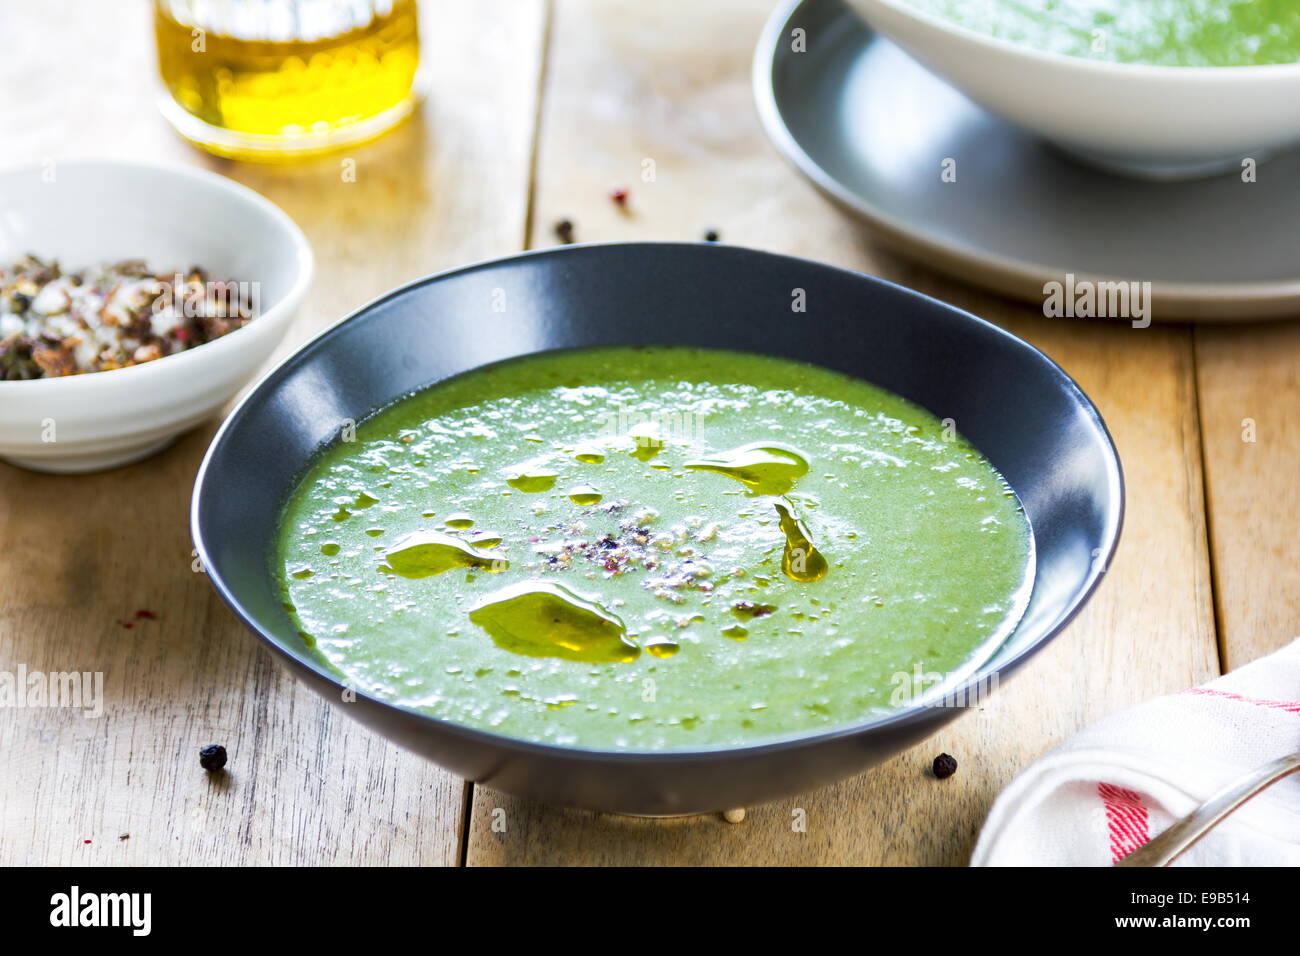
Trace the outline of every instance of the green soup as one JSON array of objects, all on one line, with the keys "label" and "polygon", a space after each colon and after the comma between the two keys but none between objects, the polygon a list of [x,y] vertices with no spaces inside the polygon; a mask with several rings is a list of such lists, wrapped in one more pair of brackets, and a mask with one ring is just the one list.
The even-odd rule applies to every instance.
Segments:
[{"label": "green soup", "polygon": [[597,748],[677,749],[730,744],[849,724],[905,703],[998,645],[1023,611],[1032,578],[1031,536],[1019,503],[1001,476],[952,427],[888,392],[818,367],[758,355],[673,348],[564,351],[522,358],[468,373],[396,402],[322,453],[290,496],[279,531],[275,569],[304,640],[353,688],[451,721],[524,739]]},{"label": "green soup", "polygon": [[1046,52],[1117,62],[1168,66],[1215,67],[1293,63],[1300,59],[1300,3],[1295,0],[906,0],[911,6],[954,22],[968,29]]}]

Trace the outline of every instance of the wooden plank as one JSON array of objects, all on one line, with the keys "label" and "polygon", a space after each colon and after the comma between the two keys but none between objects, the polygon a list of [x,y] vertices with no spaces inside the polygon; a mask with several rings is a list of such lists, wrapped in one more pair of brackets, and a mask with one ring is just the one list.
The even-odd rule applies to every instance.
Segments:
[{"label": "wooden plank", "polygon": [[1195,344],[1219,636],[1224,667],[1230,670],[1268,653],[1300,636],[1300,538],[1297,534],[1297,517],[1300,513],[1300,323],[1289,322],[1248,327],[1203,327],[1196,329]]},{"label": "wooden plank", "polygon": [[[475,787],[468,856],[469,864],[624,863],[963,863],[981,822],[997,792],[1026,764],[1088,721],[1160,692],[1179,688],[1217,673],[1205,532],[1191,340],[1186,327],[1135,329],[1045,319],[1034,310],[952,283],[884,251],[855,223],[828,205],[776,155],[758,126],[749,85],[750,58],[768,8],[742,0],[691,5],[689,17],[676,4],[641,5],[634,14],[610,0],[559,0],[553,17],[538,150],[533,243],[548,246],[555,220],[573,219],[580,241],[620,238],[697,238],[703,229],[716,227],[727,241],[819,258],[905,283],[999,322],[1043,348],[1072,374],[1097,402],[1117,441],[1127,476],[1129,507],[1121,550],[1097,596],[1067,632],[1000,691],[988,710],[968,714],[929,741],[871,772],[815,793],[752,809],[746,822],[733,827],[714,816],[672,821],[636,820],[556,809]],[[961,765],[956,777],[937,782],[926,769],[939,751],[954,753]],[[628,214],[610,202],[607,190],[618,182],[630,188]],[[645,159],[654,159],[655,182],[640,179]],[[493,830],[493,810],[504,809],[505,832]],[[791,826],[804,810],[805,831]]]},{"label": "wooden plank", "polygon": [[[0,669],[100,671],[105,675],[106,716],[96,721],[67,710],[0,710],[0,864],[457,863],[460,857],[466,784],[363,729],[282,673],[223,606],[201,574],[192,573],[187,509],[194,473],[214,429],[209,425],[148,462],[100,475],[51,478],[0,466]],[[283,352],[350,310],[402,281],[462,262],[517,251],[524,233],[545,7],[505,0],[425,2],[425,57],[433,72],[432,97],[415,119],[374,145],[303,165],[260,167],[214,160],[178,141],[154,109],[155,73],[149,5],[60,2],[5,6],[9,36],[57,38],[57,57],[46,42],[15,43],[0,62],[1,111],[6,118],[0,162],[16,164],[84,154],[181,161],[214,168],[258,190],[283,207],[305,230],[318,257],[315,285]],[[228,777],[209,779],[197,764],[197,748],[223,741],[232,754]],[[340,163],[347,157],[356,161],[356,182],[344,182]],[[157,611],[158,619],[121,624],[139,609]]]}]

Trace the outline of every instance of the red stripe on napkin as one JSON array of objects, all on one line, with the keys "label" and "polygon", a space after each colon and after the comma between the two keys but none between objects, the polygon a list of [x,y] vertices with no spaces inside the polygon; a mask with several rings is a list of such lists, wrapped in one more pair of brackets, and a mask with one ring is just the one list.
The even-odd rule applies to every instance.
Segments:
[{"label": "red stripe on napkin", "polygon": [[1109,828],[1111,853],[1113,862],[1118,862],[1134,850],[1149,841],[1148,811],[1142,804],[1140,795],[1133,791],[1110,784],[1098,783],[1098,794],[1104,804]]},{"label": "red stripe on napkin", "polygon": [[1182,692],[1182,693],[1217,697],[1246,703],[1265,708],[1283,710],[1291,713],[1300,714],[1300,701],[1275,700],[1246,697],[1238,694],[1206,688],[1192,688]]}]

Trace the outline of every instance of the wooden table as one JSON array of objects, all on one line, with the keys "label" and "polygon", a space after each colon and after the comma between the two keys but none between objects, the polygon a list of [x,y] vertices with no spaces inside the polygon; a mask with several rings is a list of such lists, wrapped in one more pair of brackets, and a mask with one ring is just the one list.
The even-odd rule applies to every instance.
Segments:
[{"label": "wooden table", "polygon": [[[555,220],[573,219],[579,239],[695,239],[712,227],[728,242],[810,256],[898,281],[1000,323],[1048,352],[1093,396],[1114,435],[1126,470],[1129,506],[1120,553],[1084,614],[997,696],[994,708],[969,713],[921,745],[857,779],[752,810],[741,826],[710,817],[654,822],[555,809],[470,785],[386,743],[281,673],[192,568],[187,509],[192,479],[215,426],[202,427],[153,460],[103,474],[52,478],[0,464],[0,669],[104,671],[107,714],[97,721],[63,710],[0,710],[0,863],[102,864],[249,863],[357,864],[656,863],[964,863],[992,799],[1022,767],[1084,724],[1153,695],[1182,688],[1269,652],[1300,632],[1300,485],[1300,325],[1133,327],[1042,318],[1037,310],[948,280],[890,253],[789,169],[761,133],[750,93],[750,56],[771,3],[758,0],[630,4],[601,0],[425,0],[426,58],[434,73],[433,95],[417,117],[383,140],[347,155],[279,169],[217,161],[179,142],[153,108],[155,76],[149,3],[46,2],[4,5],[0,34],[15,39],[0,59],[0,164],[28,163],[86,154],[185,161],[217,170],[264,193],[300,223],[317,252],[318,278],[284,350],[396,283],[464,262],[552,244]],[[196,749],[216,740],[230,747],[230,773],[219,783],[199,770]],[[957,755],[960,772],[939,783],[926,770],[940,750]],[[629,214],[607,196],[612,183],[630,187]],[[340,175],[342,160],[355,159],[355,183]],[[504,833],[491,827],[495,809],[505,809]],[[159,614],[123,627],[138,608]],[[654,182],[642,181],[644,161],[654,160]],[[791,828],[796,809],[804,811],[806,830]],[[1242,440],[1250,418],[1256,441]]]}]

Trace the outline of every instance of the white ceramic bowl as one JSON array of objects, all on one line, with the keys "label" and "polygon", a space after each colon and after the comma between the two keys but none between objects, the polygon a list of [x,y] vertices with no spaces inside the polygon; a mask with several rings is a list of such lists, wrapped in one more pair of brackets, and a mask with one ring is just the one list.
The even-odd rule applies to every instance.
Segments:
[{"label": "white ceramic bowl", "polygon": [[112,161],[78,160],[0,172],[0,258],[10,263],[29,252],[71,270],[132,258],[144,259],[150,268],[163,271],[203,266],[211,277],[259,283],[260,314],[248,324],[216,340],[161,359],[121,369],[56,378],[0,382],[0,457],[27,468],[55,472],[94,471],[138,460],[162,448],[180,434],[216,414],[269,357],[286,332],[311,280],[314,260],[305,237],[285,213],[257,193],[219,175],[195,168]]},{"label": "white ceramic bowl", "polygon": [[987,36],[915,9],[902,0],[848,0],[870,25],[989,111],[1042,136],[1095,165],[1126,174],[1159,179],[1191,178],[1239,168],[1246,157],[1259,161],[1300,142],[1300,64],[1229,67],[1175,67],[1114,63],[1044,52]]}]

